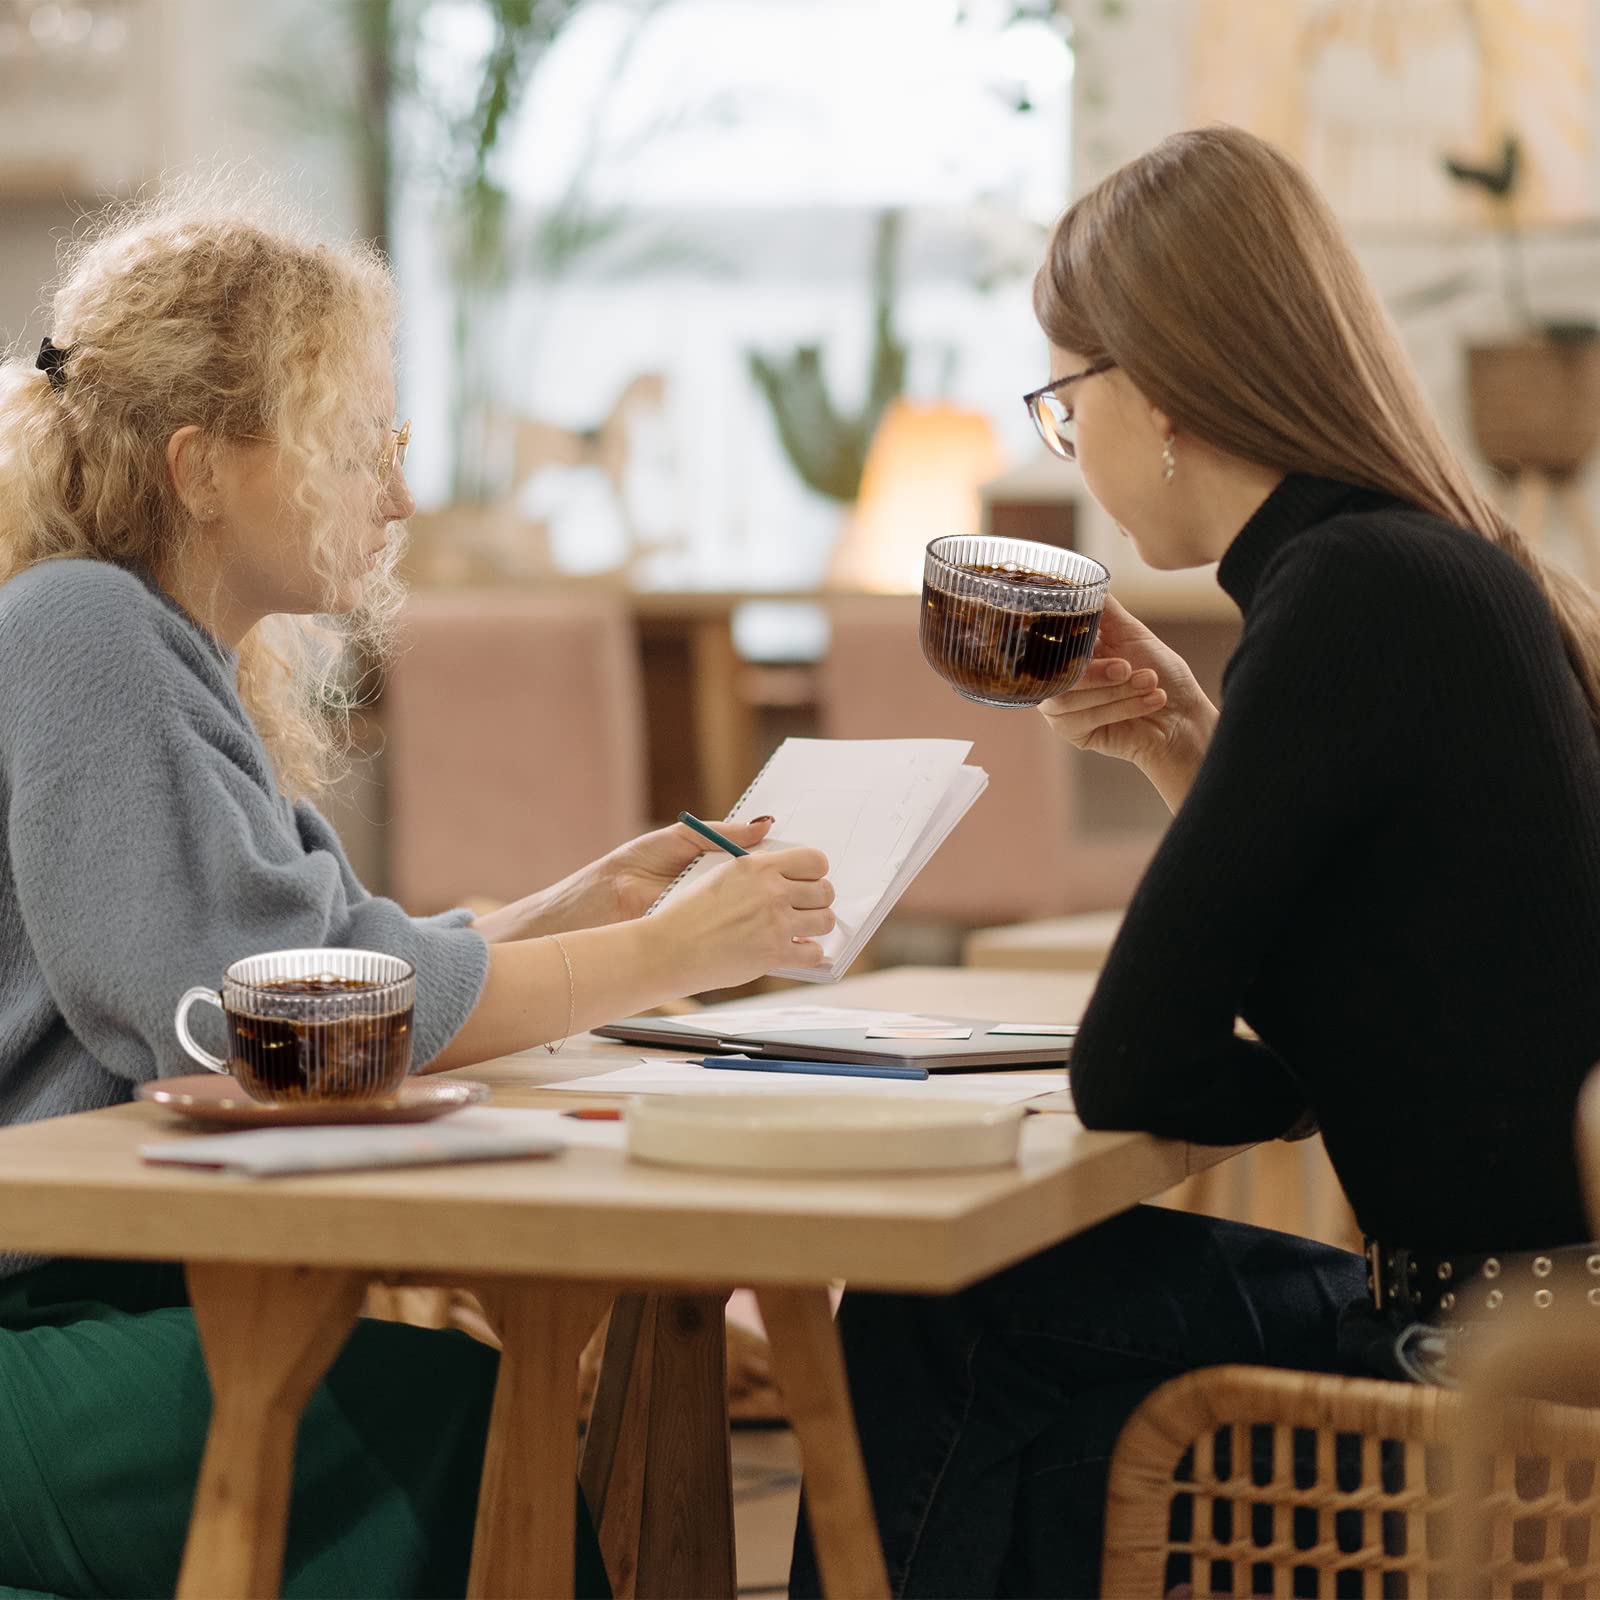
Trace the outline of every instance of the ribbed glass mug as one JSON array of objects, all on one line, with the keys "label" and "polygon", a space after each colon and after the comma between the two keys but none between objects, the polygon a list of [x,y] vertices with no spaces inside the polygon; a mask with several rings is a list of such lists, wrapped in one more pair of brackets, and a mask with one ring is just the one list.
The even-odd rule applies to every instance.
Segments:
[{"label": "ribbed glass mug", "polygon": [[[265,1103],[378,1100],[393,1093],[410,1073],[416,969],[403,958],[357,949],[323,948],[270,952],[240,960],[226,970],[221,993],[204,986],[189,989],[180,1000],[174,1021],[179,1040],[186,1053],[212,1071],[231,1074],[252,1098]],[[230,1051],[227,1061],[215,1056],[193,1039],[187,1018],[192,1005],[204,1001],[224,1011]]]},{"label": "ribbed glass mug", "polygon": [[920,647],[930,666],[963,696],[978,703],[1001,707],[1034,706],[1070,687],[1081,675],[1092,656],[1110,579],[1104,566],[1074,551],[1019,540],[980,536],[949,536],[927,545],[921,609]]}]

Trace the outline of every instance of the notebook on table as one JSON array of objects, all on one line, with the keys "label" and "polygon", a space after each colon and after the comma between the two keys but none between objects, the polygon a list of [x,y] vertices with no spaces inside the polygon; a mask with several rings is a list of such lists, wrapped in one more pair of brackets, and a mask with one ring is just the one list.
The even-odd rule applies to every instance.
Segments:
[{"label": "notebook on table", "polygon": [[[736,823],[771,814],[777,821],[756,854],[803,845],[820,849],[828,857],[838,927],[821,941],[827,963],[819,968],[778,968],[771,975],[809,982],[832,982],[843,975],[912,881],[987,786],[987,773],[965,763],[971,741],[928,739],[842,741],[786,738],[727,815]],[[727,858],[715,851],[698,857],[655,902],[652,913]]]}]

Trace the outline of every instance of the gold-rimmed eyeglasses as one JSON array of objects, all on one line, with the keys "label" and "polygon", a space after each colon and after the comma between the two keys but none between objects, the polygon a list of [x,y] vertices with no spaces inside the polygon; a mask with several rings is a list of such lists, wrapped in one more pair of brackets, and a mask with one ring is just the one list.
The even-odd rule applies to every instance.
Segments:
[{"label": "gold-rimmed eyeglasses", "polygon": [[[403,467],[408,453],[411,436],[412,423],[409,419],[397,428],[391,428],[374,464],[381,487],[386,488],[395,471]],[[273,437],[258,435],[235,435],[249,442],[276,443]]]},{"label": "gold-rimmed eyeglasses", "polygon": [[1052,381],[1023,396],[1024,402],[1043,442],[1052,452],[1069,461],[1077,459],[1073,432],[1074,410],[1063,392],[1078,382],[1112,369],[1117,364],[1109,359],[1104,359],[1076,372]]},{"label": "gold-rimmed eyeglasses", "polygon": [[407,455],[411,438],[411,422],[408,418],[400,427],[392,430],[388,443],[379,460],[379,479],[385,487],[396,470],[403,468]]}]

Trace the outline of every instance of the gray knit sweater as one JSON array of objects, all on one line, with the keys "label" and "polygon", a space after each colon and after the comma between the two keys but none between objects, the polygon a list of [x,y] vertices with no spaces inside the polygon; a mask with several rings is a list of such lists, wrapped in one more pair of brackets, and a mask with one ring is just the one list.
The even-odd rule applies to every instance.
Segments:
[{"label": "gray knit sweater", "polygon": [[228,963],[261,950],[327,945],[367,948],[405,957],[417,968],[415,1061],[422,1064],[446,1046],[475,1005],[487,972],[487,947],[462,910],[422,920],[360,886],[331,827],[309,804],[291,804],[277,789],[266,752],[234,689],[235,662],[153,582],[109,563],[63,560],[43,563],[0,587],[0,891],[0,1123],[23,1122],[124,1101],[138,1081],[198,1069],[181,1051],[172,1026],[175,1003],[190,984],[218,985]]}]

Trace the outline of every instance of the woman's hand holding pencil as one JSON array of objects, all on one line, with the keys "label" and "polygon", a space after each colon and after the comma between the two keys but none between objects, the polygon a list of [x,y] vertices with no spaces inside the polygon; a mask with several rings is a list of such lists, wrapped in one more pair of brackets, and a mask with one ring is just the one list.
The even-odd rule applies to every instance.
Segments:
[{"label": "woman's hand holding pencil", "polygon": [[729,854],[725,862],[701,874],[658,912],[658,919],[670,921],[682,949],[700,956],[694,963],[703,967],[693,992],[731,986],[762,972],[780,967],[822,966],[826,959],[818,940],[834,929],[836,920],[831,908],[836,892],[827,878],[828,860],[820,850],[802,847],[736,857],[723,846],[710,845]]},{"label": "woman's hand holding pencil", "polygon": [[[615,898],[615,913],[595,920],[626,920],[643,915],[690,864],[701,855],[718,851],[722,847],[703,832],[681,822],[638,837],[612,851],[601,864],[604,878]],[[774,818],[764,817],[745,823],[722,821],[709,825],[742,850],[751,851],[769,835]]]}]

